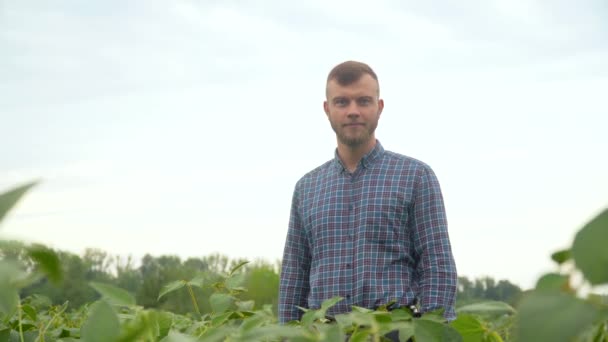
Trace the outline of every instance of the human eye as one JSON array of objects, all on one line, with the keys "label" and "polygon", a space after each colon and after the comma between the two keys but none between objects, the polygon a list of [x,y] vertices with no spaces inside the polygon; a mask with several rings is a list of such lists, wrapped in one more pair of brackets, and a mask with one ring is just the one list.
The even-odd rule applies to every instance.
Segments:
[{"label": "human eye", "polygon": [[361,106],[366,106],[372,104],[373,101],[371,97],[362,97],[357,99],[357,103]]},{"label": "human eye", "polygon": [[335,98],[333,102],[334,102],[335,105],[340,107],[347,106],[349,102],[348,99],[339,97],[340,98]]}]

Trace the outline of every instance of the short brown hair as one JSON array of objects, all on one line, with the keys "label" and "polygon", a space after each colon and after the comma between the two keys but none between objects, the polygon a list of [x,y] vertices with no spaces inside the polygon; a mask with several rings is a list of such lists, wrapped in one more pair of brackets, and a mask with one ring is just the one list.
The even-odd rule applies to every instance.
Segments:
[{"label": "short brown hair", "polygon": [[339,85],[343,86],[347,86],[353,83],[358,81],[364,74],[369,74],[374,80],[378,81],[378,78],[376,74],[370,66],[364,63],[356,61],[346,61],[337,65],[332,69],[328,75],[327,80],[327,84],[332,80],[336,80]]}]

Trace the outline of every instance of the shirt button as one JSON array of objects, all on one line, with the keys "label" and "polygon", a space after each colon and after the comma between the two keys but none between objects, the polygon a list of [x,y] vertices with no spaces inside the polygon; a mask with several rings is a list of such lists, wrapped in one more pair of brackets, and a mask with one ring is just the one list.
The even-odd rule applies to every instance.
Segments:
[{"label": "shirt button", "polygon": [[350,299],[351,295],[350,294],[346,294],[346,297],[345,295],[346,299]]},{"label": "shirt button", "polygon": [[348,263],[346,265],[347,268],[351,268],[352,266],[352,264]]}]

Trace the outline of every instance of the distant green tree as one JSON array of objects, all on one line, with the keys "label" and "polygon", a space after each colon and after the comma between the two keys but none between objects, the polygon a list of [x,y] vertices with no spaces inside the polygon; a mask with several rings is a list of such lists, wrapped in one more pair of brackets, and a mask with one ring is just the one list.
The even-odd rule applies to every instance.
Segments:
[{"label": "distant green tree", "polygon": [[26,245],[22,242],[18,241],[14,241],[0,240],[0,260],[15,261],[20,263],[26,265],[26,267],[31,267],[31,262],[26,252]]},{"label": "distant green tree", "polygon": [[506,280],[500,280],[496,286],[496,290],[498,295],[499,300],[506,302],[514,306],[522,294],[523,293],[522,289],[518,286]]},{"label": "distant green tree", "polygon": [[275,313],[277,312],[279,289],[279,274],[275,266],[265,261],[258,260],[246,269],[246,280],[244,285],[249,290],[242,296],[244,300],[254,300],[256,308],[260,308],[265,304],[271,304]]},{"label": "distant green tree", "polygon": [[88,284],[89,281],[94,281],[99,280],[92,276],[81,258],[77,255],[65,252],[57,252],[63,269],[64,275],[63,281],[57,285],[50,282],[45,278],[32,285],[22,289],[21,295],[24,297],[35,294],[43,295],[49,298],[53,304],[61,304],[68,301],[70,308],[78,308],[84,304],[96,300],[99,296]]},{"label": "distant green tree", "polygon": [[479,301],[490,300],[502,301],[512,305],[514,305],[517,300],[522,293],[522,291],[520,287],[506,280],[501,280],[497,282],[493,277],[485,277],[477,278],[472,281],[466,277],[460,276],[458,279],[457,306],[464,305]]},{"label": "distant green tree", "polygon": [[143,279],[141,274],[137,268],[135,268],[133,260],[131,256],[129,256],[124,260],[117,256],[114,259],[115,270],[116,278],[114,282],[116,286],[126,290],[131,293],[135,295],[142,284]]},{"label": "distant green tree", "polygon": [[[147,254],[142,259],[140,264],[137,268],[131,256],[126,259],[111,255],[99,249],[86,249],[82,256],[62,251],[57,252],[64,272],[64,281],[58,284],[51,283],[45,278],[21,290],[21,295],[25,297],[35,294],[49,298],[53,304],[61,304],[67,301],[71,308],[78,308],[99,298],[98,293],[88,284],[92,281],[111,284],[126,290],[134,295],[138,304],[148,308],[159,308],[182,314],[194,311],[192,300],[186,290],[179,290],[158,299],[161,289],[166,285],[177,280],[189,281],[196,277],[203,277],[203,288],[193,287],[199,310],[202,314],[211,312],[209,298],[214,291],[213,285],[222,281],[232,267],[245,260],[241,259],[232,259],[217,253],[197,258],[189,258],[183,262],[178,256],[165,255],[157,257]],[[243,266],[239,272],[244,272],[245,278],[243,286],[248,290],[239,297],[243,300],[254,300],[256,309],[270,303],[275,313],[277,309],[280,262],[272,264],[264,260],[257,260]],[[505,301],[513,306],[522,293],[522,289],[507,280],[496,281],[493,277],[483,277],[472,280],[461,275],[458,280],[457,306],[485,300]],[[0,241],[0,260],[17,260],[27,267],[35,267],[26,250],[28,246],[21,242],[9,241]]]},{"label": "distant green tree", "polygon": [[153,256],[146,254],[142,259],[139,269],[142,279],[141,285],[136,294],[136,300],[138,304],[148,308],[156,308],[160,305],[157,299],[161,289],[164,284],[161,281],[161,267],[158,262]]}]

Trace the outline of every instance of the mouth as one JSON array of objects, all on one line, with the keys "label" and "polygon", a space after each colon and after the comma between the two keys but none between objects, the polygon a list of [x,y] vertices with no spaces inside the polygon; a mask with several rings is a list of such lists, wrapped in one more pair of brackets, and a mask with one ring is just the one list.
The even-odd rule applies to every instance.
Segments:
[{"label": "mouth", "polygon": [[342,125],[345,127],[351,127],[364,126],[364,124],[362,123],[349,123],[347,124]]}]

